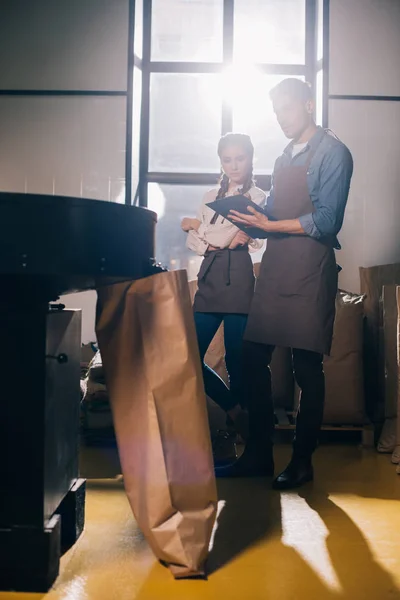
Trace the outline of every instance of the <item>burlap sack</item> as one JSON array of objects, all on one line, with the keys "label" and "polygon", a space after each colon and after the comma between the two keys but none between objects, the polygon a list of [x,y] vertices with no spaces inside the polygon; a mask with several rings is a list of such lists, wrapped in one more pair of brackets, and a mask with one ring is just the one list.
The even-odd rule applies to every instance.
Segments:
[{"label": "burlap sack", "polygon": [[135,517],[155,555],[168,565],[176,578],[202,575],[216,514],[217,498],[212,456],[201,370],[186,273],[182,271],[161,273],[138,281],[106,287],[98,290],[97,320],[96,330],[112,407],[115,429],[126,491]]},{"label": "burlap sack", "polygon": [[363,361],[363,344],[364,296],[343,291],[339,291],[336,300],[336,312],[331,355],[324,358],[324,367],[326,383],[326,389],[324,419],[324,423],[362,425],[365,421],[364,378]]},{"label": "burlap sack", "polygon": [[[343,291],[339,291],[336,298],[336,312],[331,355],[324,358],[324,368],[326,385],[324,415],[323,420],[324,424],[342,424],[360,425],[365,422],[364,392],[363,355],[363,322],[364,312],[363,308],[364,296]],[[296,385],[295,407],[298,408],[299,392]]]},{"label": "burlap sack", "polygon": [[[396,366],[397,382],[397,387],[396,391],[397,397],[397,407],[396,430],[396,445],[392,457],[392,462],[398,464],[400,463],[400,285],[396,289],[397,318],[397,325],[396,329],[397,337],[396,342],[397,350],[396,354],[397,362]],[[400,473],[400,464],[397,469],[397,473]]]},{"label": "burlap sack", "polygon": [[384,362],[385,374],[384,383],[385,413],[385,420],[377,447],[378,452],[385,453],[394,453],[397,442],[397,416],[398,394],[398,373],[397,350],[397,328],[398,314],[397,305],[396,286],[383,286],[382,296],[383,316],[384,350]]},{"label": "burlap sack", "polygon": [[361,293],[365,294],[364,310],[366,319],[365,338],[365,385],[367,413],[372,421],[383,421],[385,412],[384,383],[385,374],[384,365],[383,322],[382,290],[385,285],[400,284],[400,264],[390,264],[364,268],[360,268],[360,281]]},{"label": "burlap sack", "polygon": [[109,396],[105,381],[101,357],[100,353],[98,350],[90,362],[87,371],[87,376],[82,383],[84,391],[81,404],[81,432],[87,445],[98,444],[106,444],[115,443],[115,438]]}]

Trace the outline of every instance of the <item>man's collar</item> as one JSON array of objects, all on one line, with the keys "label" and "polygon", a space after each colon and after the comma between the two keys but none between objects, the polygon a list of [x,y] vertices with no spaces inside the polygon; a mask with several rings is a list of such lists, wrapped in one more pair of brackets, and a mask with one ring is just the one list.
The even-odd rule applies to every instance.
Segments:
[{"label": "man's collar", "polygon": [[[322,127],[318,126],[316,131],[314,135],[312,137],[307,143],[305,148],[310,149],[315,149],[318,145],[320,143],[321,139],[325,134],[325,130]],[[293,139],[286,147],[284,150],[284,153],[289,155],[290,157],[292,154],[292,150],[295,143]]]}]

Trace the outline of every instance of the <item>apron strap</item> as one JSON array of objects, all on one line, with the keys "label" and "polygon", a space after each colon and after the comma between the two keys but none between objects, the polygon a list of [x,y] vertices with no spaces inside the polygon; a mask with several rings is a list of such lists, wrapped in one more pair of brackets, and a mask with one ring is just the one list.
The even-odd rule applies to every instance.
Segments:
[{"label": "apron strap", "polygon": [[214,251],[209,253],[205,255],[204,259],[198,274],[198,279],[201,280],[205,279],[205,278],[213,263],[216,257],[216,252]]},{"label": "apron strap", "polygon": [[[308,154],[307,160],[305,164],[305,167],[308,169],[315,154],[320,144],[324,138],[326,136],[321,136],[321,138],[319,142],[315,148],[311,151],[309,151],[309,156]],[[325,135],[327,135],[325,131]]]},{"label": "apron strap", "polygon": [[228,249],[226,255],[226,263],[224,266],[224,276],[226,286],[230,285],[230,273],[231,255],[231,251],[232,250]]},{"label": "apron strap", "polygon": [[230,285],[231,252],[233,251],[227,248],[222,250],[217,251],[213,251],[205,255],[203,263],[198,275],[199,280],[204,280],[206,276],[213,264],[218,254],[222,259],[221,263],[223,279],[226,286]]},{"label": "apron strap", "polygon": [[218,214],[217,212],[214,212],[214,214],[211,219],[210,222],[210,224],[215,224],[217,220],[219,215]]}]

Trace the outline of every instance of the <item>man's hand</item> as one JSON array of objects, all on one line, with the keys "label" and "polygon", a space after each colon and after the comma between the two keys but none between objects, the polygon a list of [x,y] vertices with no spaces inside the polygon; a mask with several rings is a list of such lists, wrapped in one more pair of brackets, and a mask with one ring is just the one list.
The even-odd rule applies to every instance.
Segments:
[{"label": "man's hand", "polygon": [[181,227],[183,231],[187,232],[191,230],[195,230],[197,231],[201,223],[198,219],[186,217],[182,219],[181,223]]},{"label": "man's hand", "polygon": [[229,249],[233,250],[239,246],[243,246],[247,245],[250,239],[250,237],[242,231],[239,231],[235,236],[230,245],[229,244]]},{"label": "man's hand", "polygon": [[249,205],[247,208],[251,214],[245,214],[234,210],[230,211],[229,216],[233,222],[242,224],[250,227],[256,227],[265,231],[271,231],[270,222],[268,218],[265,214],[258,211]]}]

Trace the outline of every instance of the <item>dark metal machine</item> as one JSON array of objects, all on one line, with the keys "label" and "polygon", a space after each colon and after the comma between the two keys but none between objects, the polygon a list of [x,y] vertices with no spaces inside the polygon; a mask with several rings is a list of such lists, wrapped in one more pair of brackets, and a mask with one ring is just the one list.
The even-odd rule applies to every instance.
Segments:
[{"label": "dark metal machine", "polygon": [[60,553],[78,540],[84,525],[85,481],[79,478],[79,428],[81,312],[66,309],[56,303],[61,294],[86,290],[118,281],[142,278],[156,271],[153,265],[156,215],[146,209],[92,200],[24,194],[0,193],[0,554],[0,590],[9,590],[43,592],[48,590],[58,575]]}]

